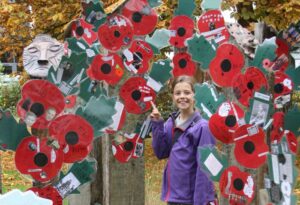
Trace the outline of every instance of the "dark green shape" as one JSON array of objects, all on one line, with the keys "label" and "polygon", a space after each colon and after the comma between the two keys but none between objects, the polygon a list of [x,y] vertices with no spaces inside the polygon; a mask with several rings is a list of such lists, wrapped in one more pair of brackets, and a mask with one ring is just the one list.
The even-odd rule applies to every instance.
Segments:
[{"label": "dark green shape", "polygon": [[201,4],[201,8],[204,10],[207,10],[220,9],[222,0],[203,0]]},{"label": "dark green shape", "polygon": [[12,115],[10,111],[2,111],[0,108],[0,149],[3,150],[10,150],[15,151],[20,142],[26,137],[31,136],[31,135],[28,131],[26,125],[23,121],[17,122],[13,116]]},{"label": "dark green shape", "polygon": [[81,98],[86,102],[88,102],[90,98],[90,97],[94,96],[96,97],[100,96],[101,93],[100,88],[98,84],[99,82],[89,79],[91,78],[86,77],[83,81],[80,86],[80,91],[78,95]]},{"label": "dark green shape", "polygon": [[67,174],[71,172],[73,173],[76,178],[80,181],[81,185],[85,184],[86,183],[91,181],[91,175],[96,172],[96,160],[90,161],[86,159],[82,161],[74,163],[70,169],[67,173]]},{"label": "dark green shape", "polygon": [[172,69],[171,65],[171,61],[168,59],[164,59],[166,60],[158,60],[158,61],[153,63],[152,66],[152,68],[149,74],[149,78],[150,77],[154,80],[162,85],[166,85],[165,84],[171,77],[172,76],[170,72],[171,72]]},{"label": "dark green shape", "polygon": [[287,70],[285,72],[291,79],[293,81],[294,85],[294,90],[295,90],[299,91],[300,89],[300,67],[296,68],[292,67],[294,66],[289,66]]},{"label": "dark green shape", "polygon": [[285,130],[289,130],[292,131],[298,138],[300,135],[300,111],[296,106],[290,109],[289,109],[287,113],[285,113],[284,120],[284,128]]},{"label": "dark green shape", "polygon": [[83,13],[85,17],[85,21],[89,23],[90,24],[94,25],[94,31],[97,32],[100,25],[101,26],[106,20],[107,16],[104,11],[102,2],[98,0],[93,0],[88,3],[82,3],[83,11]]},{"label": "dark green shape", "polygon": [[[200,165],[202,170],[204,170],[210,177],[213,181],[219,181],[222,173],[228,166],[228,162],[225,155],[219,154],[216,148],[208,146],[204,146],[206,147],[200,147],[198,148],[199,162]],[[207,159],[207,163],[205,163],[206,161]],[[219,167],[218,168],[218,169],[215,168]]]},{"label": "dark green shape", "polygon": [[102,129],[103,130],[113,122],[112,116],[117,112],[114,107],[115,107],[116,99],[114,98],[110,98],[106,96],[102,95],[101,95],[97,98],[94,96],[91,97],[87,103],[84,108],[79,108],[76,112],[76,113],[84,118],[93,126],[94,130],[94,136],[97,137],[101,136],[103,133]]},{"label": "dark green shape", "polygon": [[275,37],[274,37],[270,39],[265,39],[263,43],[258,45],[255,52],[255,56],[253,60],[249,62],[249,66],[254,66],[258,68],[265,74],[269,73],[265,70],[267,69],[263,68],[263,61],[266,59],[270,60],[271,62],[275,60],[276,56],[276,52],[277,46],[275,41]]},{"label": "dark green shape", "polygon": [[152,6],[152,8],[159,7],[162,3],[162,1],[160,0],[148,0],[148,2],[151,8]]},{"label": "dark green shape", "polygon": [[84,53],[78,54],[72,53],[70,57],[64,56],[63,56],[59,66],[56,71],[55,71],[53,67],[50,68],[47,79],[58,87],[65,96],[79,93],[81,81],[87,77],[86,72],[87,66],[88,68],[87,59],[87,55]]},{"label": "dark green shape", "polygon": [[196,7],[194,0],[178,0],[178,7],[175,9],[174,14],[176,16],[183,15],[191,17],[193,17],[193,14],[194,10]]},{"label": "dark green shape", "polygon": [[170,46],[169,40],[170,38],[170,31],[164,28],[163,29],[159,29],[155,30],[155,31],[152,36],[147,35],[145,39],[146,42],[151,46],[154,53],[156,54],[160,54],[160,50],[169,46]]},{"label": "dark green shape", "polygon": [[192,58],[192,60],[200,63],[201,65],[201,69],[204,69],[202,70],[207,71],[210,63],[215,56],[216,54],[216,50],[214,50],[213,46],[206,40],[204,36],[199,36],[198,34],[194,34],[193,38],[192,38],[187,41],[188,47],[188,53],[191,54]]},{"label": "dark green shape", "polygon": [[202,117],[206,119],[210,119],[211,115],[215,113],[220,105],[226,100],[225,96],[223,94],[219,94],[213,84],[203,83],[204,84],[199,84],[195,85],[195,105],[201,112]]}]

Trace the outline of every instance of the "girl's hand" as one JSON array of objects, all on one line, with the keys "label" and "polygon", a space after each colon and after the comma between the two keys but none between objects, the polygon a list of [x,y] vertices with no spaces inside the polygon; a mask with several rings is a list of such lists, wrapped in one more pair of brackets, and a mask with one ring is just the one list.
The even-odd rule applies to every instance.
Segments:
[{"label": "girl's hand", "polygon": [[161,119],[161,114],[158,110],[154,103],[151,101],[150,100],[152,107],[152,114],[151,112],[150,116],[153,120],[157,120]]}]

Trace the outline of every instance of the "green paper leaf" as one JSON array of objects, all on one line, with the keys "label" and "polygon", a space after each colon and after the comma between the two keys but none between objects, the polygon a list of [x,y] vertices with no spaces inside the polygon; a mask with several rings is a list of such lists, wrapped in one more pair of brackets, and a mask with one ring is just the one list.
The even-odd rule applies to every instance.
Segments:
[{"label": "green paper leaf", "polygon": [[295,68],[291,66],[289,67],[287,67],[289,68],[285,71],[287,75],[291,78],[294,84],[294,90],[298,90],[299,92],[300,88],[300,77],[299,79],[300,73],[300,67],[296,68]]},{"label": "green paper leaf", "polygon": [[227,100],[223,94],[220,95],[213,84],[204,83],[202,84],[197,84],[195,87],[195,105],[201,112],[202,117],[206,119],[210,119],[211,115],[215,113],[220,105]]},{"label": "green paper leaf", "polygon": [[178,0],[178,6],[176,10],[175,9],[174,14],[175,16],[182,15],[187,15],[185,16],[193,17],[193,14],[194,10],[196,7],[194,0]]},{"label": "green paper leaf", "polygon": [[228,166],[228,162],[225,155],[219,154],[216,148],[207,146],[205,147],[199,147],[198,149],[198,153],[200,162],[199,163],[204,171],[209,174],[210,178],[214,181],[219,181],[222,173]]},{"label": "green paper leaf", "polygon": [[26,137],[31,136],[31,135],[28,131],[25,123],[24,122],[20,122],[18,123],[12,115],[10,111],[2,111],[0,108],[0,149],[3,150],[10,150],[15,151],[20,142]]},{"label": "green paper leaf", "polygon": [[203,0],[201,4],[201,8],[204,10],[209,10],[220,9],[222,0]]},{"label": "green paper leaf", "polygon": [[102,95],[103,93],[101,91],[99,86],[97,82],[88,78],[84,79],[86,80],[83,80],[80,86],[80,91],[78,96],[84,100],[86,102],[90,101],[89,100],[92,96],[99,97],[101,93]]},{"label": "green paper leaf", "polygon": [[78,55],[74,53],[69,57],[63,56],[59,66],[56,71],[53,67],[50,68],[47,79],[58,87],[64,95],[78,94],[80,89],[80,85],[81,81],[87,77],[86,73],[86,69],[88,66],[86,62],[87,60],[87,56],[85,53],[79,54]]},{"label": "green paper leaf", "polygon": [[101,95],[97,98],[93,96],[92,96],[87,103],[84,108],[79,108],[76,112],[76,114],[80,115],[84,118],[93,126],[94,130],[94,136],[97,137],[101,135],[103,130],[113,122],[112,116],[117,112],[114,107],[116,102],[116,98],[109,98],[103,95]]},{"label": "green paper leaf", "polygon": [[258,45],[258,47],[256,48],[254,60],[249,63],[251,65],[249,66],[254,66],[258,68],[265,74],[267,74],[267,70],[264,68],[263,67],[263,61],[266,60],[274,61],[276,57],[276,53],[277,45],[275,41],[275,37],[269,39],[265,39],[263,43]]},{"label": "green paper leaf", "polygon": [[193,38],[192,38],[187,41],[188,47],[188,53],[190,53],[192,57],[192,60],[197,62],[201,63],[201,70],[202,68],[205,72],[209,67],[209,65],[212,60],[215,56],[216,55],[216,51],[212,45],[206,40],[204,36],[199,36],[198,34],[194,34]]},{"label": "green paper leaf", "polygon": [[291,109],[290,108],[286,114],[285,112],[284,121],[284,128],[285,130],[289,130],[292,131],[298,138],[300,135],[300,125],[299,121],[300,117],[300,111],[295,105],[295,107]]},{"label": "green paper leaf", "polygon": [[89,4],[83,3],[83,5],[82,6],[84,10],[83,13],[85,17],[85,21],[89,23],[90,24],[94,25],[94,31],[97,32],[100,25],[102,25],[106,20],[107,15],[105,13],[102,2],[97,0],[93,0],[88,3]]},{"label": "green paper leaf", "polygon": [[170,46],[169,40],[170,38],[170,31],[164,28],[163,29],[159,29],[155,30],[155,31],[151,37],[148,34],[146,37],[145,41],[152,47],[153,51],[155,54],[159,54],[160,53],[160,49],[165,48],[169,46]]},{"label": "green paper leaf", "polygon": [[91,181],[91,175],[96,172],[96,162],[95,160],[91,161],[86,160],[88,159],[83,160],[84,161],[74,163],[70,169],[67,173],[67,174],[71,172],[73,173],[80,182],[81,184],[82,185],[86,183]]},{"label": "green paper leaf", "polygon": [[[168,59],[164,59],[166,60],[158,60],[158,61],[153,63],[152,66],[152,68],[149,74],[149,78],[147,84],[148,85],[153,88],[157,93],[160,89],[170,78],[172,76],[170,72],[172,69],[171,65],[171,61]],[[159,84],[162,86],[158,89],[156,89],[151,85],[150,81],[154,81]]]},{"label": "green paper leaf", "polygon": [[148,2],[151,8],[159,7],[162,3],[162,1],[160,0],[148,0]]}]

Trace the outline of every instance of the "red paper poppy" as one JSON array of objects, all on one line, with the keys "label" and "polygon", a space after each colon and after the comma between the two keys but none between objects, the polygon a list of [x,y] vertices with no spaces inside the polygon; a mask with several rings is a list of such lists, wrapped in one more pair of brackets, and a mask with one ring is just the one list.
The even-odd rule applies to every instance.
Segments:
[{"label": "red paper poppy", "polygon": [[93,25],[89,24],[83,19],[78,19],[73,22],[72,23],[71,27],[72,31],[72,35],[78,39],[81,38],[85,40],[89,45],[91,45],[96,41],[98,37],[97,38],[97,33],[93,31]]},{"label": "red paper poppy", "polygon": [[229,199],[229,204],[232,205],[247,205],[251,203],[254,198],[255,194],[255,186],[253,177],[248,173],[246,172],[242,172],[238,167],[234,166],[227,167],[221,176],[219,185],[221,194],[225,197]]},{"label": "red paper poppy", "polygon": [[275,112],[272,117],[273,119],[272,128],[270,134],[271,142],[272,142],[276,141],[277,143],[281,141],[282,136],[284,132],[284,112]]},{"label": "red paper poppy", "polygon": [[296,155],[297,153],[298,147],[298,143],[297,138],[293,132],[288,130],[287,129],[284,133],[286,134],[287,138],[288,145],[291,152]]},{"label": "red paper poppy", "polygon": [[73,163],[81,160],[85,158],[89,153],[88,146],[92,143],[93,139],[93,127],[83,118],[77,115],[67,114],[68,115],[63,115],[57,118],[50,124],[49,128],[49,132],[50,136],[57,140],[59,144],[63,150],[64,154],[64,162],[69,163]]},{"label": "red paper poppy", "polygon": [[117,84],[121,79],[124,73],[123,63],[121,57],[116,54],[110,54],[106,56],[100,54],[95,56],[90,67],[87,70],[87,74],[91,79],[96,80],[103,80],[107,82],[108,84],[113,85]]},{"label": "red paper poppy", "polygon": [[186,47],[185,40],[193,36],[194,30],[194,20],[189,17],[184,15],[181,15],[173,17],[170,23],[169,29],[171,33],[171,36],[169,40],[170,44],[178,48],[181,48]]},{"label": "red paper poppy", "polygon": [[135,35],[145,35],[151,33],[155,28],[158,21],[158,16],[155,10],[151,8],[147,1],[145,0],[129,0],[125,5],[122,11],[122,15],[126,17],[131,21],[134,28],[134,31],[133,31]]},{"label": "red paper poppy", "polygon": [[98,38],[100,42],[103,47],[110,51],[115,52],[122,48],[124,46],[129,46],[132,40],[134,31],[133,32],[133,27],[130,21],[130,20],[123,16],[118,14],[116,14],[108,17],[106,23],[102,24],[98,29]]},{"label": "red paper poppy", "polygon": [[42,188],[36,187],[34,187],[27,189],[33,191],[37,196],[51,200],[53,203],[53,205],[61,205],[63,204],[63,200],[58,191],[52,186],[47,186]]},{"label": "red paper poppy", "polygon": [[253,96],[255,91],[259,91],[262,87],[268,88],[268,83],[267,79],[263,73],[262,71],[255,67],[248,67],[244,75],[240,73],[234,77],[232,84],[235,96],[242,105],[249,107],[249,101],[252,96]]},{"label": "red paper poppy", "polygon": [[17,103],[17,112],[20,117],[27,125],[37,129],[46,129],[50,121],[54,119],[56,116],[62,112],[65,106],[64,97],[61,92],[56,86],[49,82],[45,80],[31,80],[23,85],[22,90],[22,96],[21,100]]},{"label": "red paper poppy", "polygon": [[202,35],[209,41],[213,40],[217,43],[220,44],[224,43],[228,41],[230,37],[230,35],[225,25],[224,17],[223,16],[220,10],[209,10],[200,16],[200,17],[197,24],[198,24],[198,29],[201,35]]},{"label": "red paper poppy", "polygon": [[281,108],[281,107],[289,102],[290,102],[290,95],[293,89],[294,84],[293,83],[290,77],[286,74],[280,71],[279,71],[275,73],[274,88],[273,86],[274,92],[274,100],[275,108]]},{"label": "red paper poppy", "polygon": [[188,53],[184,52],[180,52],[176,54],[175,54],[172,61],[173,61],[173,76],[176,77],[183,75],[193,76],[194,75],[196,70],[196,66],[195,62],[193,62],[191,57]]},{"label": "red paper poppy", "polygon": [[69,95],[65,97],[65,109],[71,109],[75,107],[77,99],[77,96],[75,95]]},{"label": "red paper poppy", "polygon": [[269,150],[267,145],[265,142],[265,134],[262,128],[261,128],[257,126],[253,126],[249,124],[245,124],[238,128],[235,132],[233,136],[233,138],[236,143],[235,147],[234,152],[237,162],[238,162],[243,166],[248,168],[252,168],[254,169],[259,167],[263,164],[265,163],[267,156]]},{"label": "red paper poppy", "polygon": [[134,73],[135,74],[143,74],[148,71],[149,66],[149,62],[153,56],[153,52],[151,46],[144,41],[142,40],[137,40],[133,41],[131,46],[129,49],[125,49],[123,52],[124,61],[124,65],[129,71]]},{"label": "red paper poppy", "polygon": [[130,158],[136,158],[140,156],[141,156],[143,150],[141,148],[143,144],[142,145],[142,140],[139,136],[138,134],[133,134],[129,135],[121,136],[120,137],[123,142],[120,143],[116,142],[116,140],[112,142],[112,151],[114,156],[119,162],[124,163],[128,162]]},{"label": "red paper poppy", "polygon": [[244,118],[244,111],[237,105],[231,102],[223,102],[219,107],[216,113],[212,115],[210,119],[209,120],[209,127],[213,135],[219,140],[224,143],[228,144],[233,142],[233,138],[232,138],[235,131],[240,125],[239,126],[239,121]]},{"label": "red paper poppy", "polygon": [[237,75],[241,73],[241,70],[244,65],[244,56],[236,46],[232,44],[227,44],[227,43],[219,46],[217,50],[215,58],[212,60],[209,66],[209,70],[211,77],[213,81],[217,86],[224,87],[231,87],[232,85],[232,79]]},{"label": "red paper poppy", "polygon": [[140,114],[145,112],[149,110],[151,107],[151,101],[154,101],[156,97],[156,93],[153,89],[146,85],[146,80],[140,77],[133,77],[129,79],[121,86],[119,96],[123,99],[126,111],[130,113],[136,114]]},{"label": "red paper poppy", "polygon": [[47,139],[45,138],[40,139],[34,136],[30,136],[23,139],[16,149],[15,158],[15,164],[17,169],[23,174],[27,174],[32,176],[32,178],[40,182],[47,182],[54,178],[59,172],[62,166],[63,162],[63,153],[61,149],[55,149],[47,144]]},{"label": "red paper poppy", "polygon": [[114,108],[118,111],[112,116],[113,122],[108,128],[107,130],[106,128],[106,133],[111,134],[112,134],[121,129],[123,126],[125,122],[126,118],[126,112],[124,106],[121,102],[117,101]]}]

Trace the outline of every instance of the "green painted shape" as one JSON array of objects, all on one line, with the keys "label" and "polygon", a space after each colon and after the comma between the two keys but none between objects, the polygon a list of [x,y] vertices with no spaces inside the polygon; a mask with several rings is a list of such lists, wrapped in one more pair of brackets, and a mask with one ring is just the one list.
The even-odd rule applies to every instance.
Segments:
[{"label": "green painted shape", "polygon": [[96,164],[95,160],[91,161],[90,161],[86,159],[82,161],[74,163],[70,169],[67,173],[66,175],[71,172],[73,173],[75,177],[79,180],[81,185],[85,184],[86,183],[91,181],[91,175],[95,173],[96,171]]},{"label": "green painted shape", "polygon": [[226,97],[222,94],[219,94],[216,89],[216,88],[213,84],[203,83],[201,84],[196,84],[195,87],[195,105],[201,112],[202,117],[206,119],[210,119],[211,115],[215,113],[220,105],[225,101],[226,101]]},{"label": "green painted shape", "polygon": [[187,41],[188,47],[188,53],[191,54],[192,58],[192,60],[200,63],[201,65],[201,69],[204,69],[202,70],[207,71],[210,63],[215,56],[216,54],[216,50],[214,50],[213,46],[206,40],[204,36],[196,34],[194,34],[193,38],[192,38]]},{"label": "green painted shape", "polygon": [[88,3],[89,4],[83,3],[84,6],[82,7],[85,8],[83,12],[85,16],[85,21],[94,26],[94,31],[97,32],[100,25],[101,26],[106,20],[107,16],[103,8],[103,4],[101,1],[97,0],[93,0]]},{"label": "green painted shape", "polygon": [[110,98],[103,95],[101,95],[97,98],[93,95],[86,104],[84,108],[79,108],[76,112],[76,113],[84,118],[93,126],[94,130],[94,136],[97,137],[104,133],[101,131],[106,128],[108,126],[113,122],[112,116],[117,112],[114,107],[115,107],[116,99],[114,98]]},{"label": "green painted shape", "polygon": [[285,72],[292,80],[294,84],[294,90],[295,90],[299,91],[300,89],[300,67],[296,68],[292,67],[294,66],[289,66],[287,70]]},{"label": "green painted shape", "polygon": [[296,136],[297,137],[299,137],[300,135],[300,125],[299,121],[300,119],[300,111],[295,105],[295,107],[290,109],[285,113],[284,120],[284,128],[285,130],[289,130],[293,132]]},{"label": "green painted shape", "polygon": [[162,1],[160,0],[148,0],[148,2],[151,8],[152,6],[152,8],[159,7],[162,3]]},{"label": "green painted shape", "polygon": [[32,135],[28,132],[26,124],[23,122],[17,122],[13,116],[10,111],[2,111],[0,108],[0,150],[10,150],[15,151],[20,142],[26,137],[30,136]]},{"label": "green painted shape", "polygon": [[209,10],[220,9],[222,0],[203,0],[201,4],[201,8],[204,10]]},{"label": "green painted shape", "polygon": [[178,7],[175,9],[174,14],[176,16],[183,15],[191,17],[193,17],[193,13],[196,7],[196,5],[194,1],[195,0],[178,0]]},{"label": "green painted shape", "polygon": [[[207,146],[203,147],[198,147],[199,163],[200,165],[202,170],[204,170],[210,177],[213,181],[219,181],[221,176],[223,172],[228,166],[228,162],[225,155],[219,153],[216,148]],[[216,167],[217,163],[219,167],[219,170],[216,170],[214,174],[211,169],[216,168]],[[206,160],[208,160],[207,163],[206,162],[205,164]]]},{"label": "green painted shape", "polygon": [[56,72],[52,66],[49,70],[47,80],[51,82],[57,86],[65,96],[67,95],[78,94],[80,89],[80,85],[81,81],[87,77],[86,73],[86,69],[88,66],[87,61],[87,57],[86,53],[77,54],[73,53],[70,57],[64,56],[63,56],[59,66],[58,67]]},{"label": "green painted shape", "polygon": [[145,39],[146,42],[151,46],[154,53],[156,54],[160,54],[160,50],[169,46],[170,46],[169,40],[170,38],[170,31],[164,28],[163,29],[159,29],[155,30],[155,31],[152,36],[147,35]]},{"label": "green painted shape", "polygon": [[157,82],[161,83],[163,85],[170,79],[172,75],[170,73],[172,69],[171,65],[171,61],[168,59],[164,59],[166,60],[158,60],[158,61],[153,63],[152,66],[152,68],[149,74],[149,76]]},{"label": "green painted shape", "polygon": [[102,93],[98,84],[96,81],[89,79],[91,78],[86,77],[80,85],[80,91],[78,95],[81,98],[86,102],[90,101],[89,100],[92,96],[99,97],[101,93]]},{"label": "green painted shape", "polygon": [[263,62],[265,59],[269,59],[271,62],[275,60],[276,56],[276,52],[277,46],[275,41],[275,37],[269,39],[265,39],[263,43],[258,45],[255,52],[255,56],[253,60],[249,62],[249,66],[254,66],[258,68],[265,74],[269,73],[268,72],[264,67],[263,69]]}]

